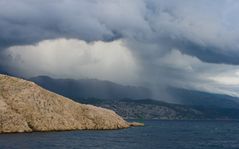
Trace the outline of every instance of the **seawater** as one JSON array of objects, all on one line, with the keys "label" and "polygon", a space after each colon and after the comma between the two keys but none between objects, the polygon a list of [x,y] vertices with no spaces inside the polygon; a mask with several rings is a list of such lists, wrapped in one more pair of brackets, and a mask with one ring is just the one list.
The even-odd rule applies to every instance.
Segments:
[{"label": "seawater", "polygon": [[76,131],[54,132],[40,133],[42,132],[11,134],[0,134],[0,149],[71,149],[239,149],[239,121],[168,121],[152,120],[150,121],[144,121],[145,125],[144,127],[136,127],[127,129],[100,131]]}]

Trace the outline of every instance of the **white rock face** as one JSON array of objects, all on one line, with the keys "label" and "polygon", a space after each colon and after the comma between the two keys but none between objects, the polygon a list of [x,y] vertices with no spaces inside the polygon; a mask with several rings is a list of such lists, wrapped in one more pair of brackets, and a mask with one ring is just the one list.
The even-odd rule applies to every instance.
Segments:
[{"label": "white rock face", "polygon": [[74,130],[93,129],[114,129],[127,128],[134,125],[125,121],[113,111],[106,109],[97,107],[90,105],[86,105],[75,102],[69,99],[46,90],[40,87],[34,83],[21,79],[15,78],[0,74],[0,133],[19,132],[46,131]]}]

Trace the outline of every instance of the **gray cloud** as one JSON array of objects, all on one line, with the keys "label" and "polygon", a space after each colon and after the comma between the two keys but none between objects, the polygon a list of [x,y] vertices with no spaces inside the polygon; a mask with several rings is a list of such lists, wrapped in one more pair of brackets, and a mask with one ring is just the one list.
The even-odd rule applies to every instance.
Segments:
[{"label": "gray cloud", "polygon": [[[3,70],[9,69],[13,72],[23,71],[19,67],[13,66],[9,66],[9,62],[16,61],[16,57],[13,59],[11,54],[6,54],[5,50],[17,45],[35,45],[44,40],[50,40],[62,38],[66,38],[82,40],[87,42],[100,41],[110,42],[120,38],[137,59],[137,64],[141,66],[141,74],[142,80],[148,80],[142,83],[150,82],[155,86],[159,87],[167,85],[176,84],[180,86],[186,82],[192,86],[199,88],[212,88],[218,85],[213,80],[209,83],[207,78],[223,71],[227,71],[229,76],[235,72],[230,70],[237,69],[239,62],[239,19],[237,15],[239,12],[239,2],[236,0],[220,0],[216,1],[202,0],[198,1],[194,0],[186,0],[182,1],[174,0],[106,0],[43,0],[39,1],[35,0],[0,0],[0,50],[0,62]],[[175,68],[176,63],[166,63],[160,59],[169,58],[169,54],[174,54],[175,48],[179,54],[175,59],[185,58],[184,55],[188,56],[183,64],[190,63],[187,65],[181,65]],[[18,61],[24,61],[24,57],[20,57]]]},{"label": "gray cloud", "polygon": [[172,48],[177,48],[186,53],[197,57],[204,61],[214,63],[220,63],[239,64],[238,55],[238,36],[239,30],[237,27],[239,24],[239,20],[237,16],[239,9],[239,2],[231,0],[221,0],[216,3],[208,0],[196,1],[188,1],[190,0],[180,1],[173,0],[165,1],[161,0],[157,1],[153,0],[138,0],[128,1],[124,0],[120,1],[114,0],[107,1],[83,0],[62,0],[58,1],[52,0],[35,1],[24,0],[20,1],[14,0],[0,0],[0,29],[1,33],[0,38],[1,41],[0,46],[3,49],[10,46],[15,45],[33,44],[45,39],[60,38],[76,38],[87,41],[91,41],[100,40],[109,41],[120,38],[134,39],[140,42],[155,43],[160,47],[164,46],[166,51]]},{"label": "gray cloud", "polygon": [[70,0],[52,1],[44,0],[39,3],[38,1],[31,1],[25,0],[21,1],[13,0],[8,1],[2,0],[0,3],[1,8],[0,13],[0,27],[1,33],[0,37],[1,43],[1,47],[8,47],[13,45],[26,44],[31,44],[46,39],[63,37],[68,38],[78,38],[86,41],[105,40],[113,40],[122,36],[121,34],[129,34],[133,32],[137,32],[141,30],[145,30],[143,24],[145,23],[142,17],[140,5],[141,1],[137,2],[137,1],[128,2],[124,1],[104,1],[98,2],[93,0],[87,1]]}]

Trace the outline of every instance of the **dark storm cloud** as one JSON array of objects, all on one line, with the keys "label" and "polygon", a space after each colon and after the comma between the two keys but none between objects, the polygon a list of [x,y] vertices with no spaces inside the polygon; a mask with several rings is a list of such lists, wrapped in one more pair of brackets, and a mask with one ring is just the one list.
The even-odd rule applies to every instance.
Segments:
[{"label": "dark storm cloud", "polygon": [[[10,1],[0,0],[0,29],[1,33],[0,38],[0,47],[5,48],[14,45],[32,44],[40,41],[46,39],[58,38],[62,37],[67,38],[76,38],[88,41],[102,40],[107,41],[111,41],[120,38],[122,33],[135,30],[135,31],[140,29],[141,19],[138,23],[137,16],[140,20],[141,15],[137,7],[131,2],[127,3],[114,1],[103,1],[100,3],[96,1],[69,0],[67,1],[59,0],[61,1],[49,1],[44,0],[40,2],[24,0],[23,1],[11,0]],[[132,7],[132,13],[126,12]]]},{"label": "dark storm cloud", "polygon": [[223,47],[218,47],[215,45],[201,45],[185,39],[185,40],[182,39],[172,40],[168,38],[161,39],[159,40],[164,42],[159,42],[159,45],[163,45],[165,49],[168,49],[168,51],[173,48],[179,49],[181,52],[192,56],[195,56],[201,60],[208,63],[229,64],[234,65],[238,65],[239,63],[239,48],[230,49],[233,47],[229,47],[221,48]]},{"label": "dark storm cloud", "polygon": [[100,1],[90,0],[62,0],[58,1],[52,0],[44,0],[40,1],[32,0],[1,0],[0,3],[0,48],[3,49],[15,45],[33,44],[45,39],[66,38],[76,38],[87,41],[93,41],[97,40],[110,41],[120,38],[131,39],[141,42],[156,44],[160,47],[166,48],[161,50],[169,51],[173,48],[177,48],[183,52],[197,57],[206,62],[217,63],[239,64],[239,61],[237,57],[239,52],[238,37],[239,30],[237,27],[239,23],[237,15],[239,2],[231,0],[221,0],[216,2],[212,2],[207,0],[197,1],[191,1],[187,0],[181,1],[171,0],[167,1],[159,0],[136,0],[128,1],[124,0],[120,1],[114,0],[107,1],[107,0]]},{"label": "dark storm cloud", "polygon": [[239,53],[236,49],[229,52],[224,52],[223,50],[208,46],[209,47],[202,47],[193,43],[189,43],[189,44],[179,46],[182,51],[183,52],[190,55],[195,56],[196,56],[200,59],[205,62],[212,63],[219,63],[217,64],[223,63],[235,65],[238,65],[239,63]]},{"label": "dark storm cloud", "polygon": [[[60,76],[65,73],[72,78],[79,75],[82,71],[80,65],[79,53],[85,50],[83,45],[87,45],[90,49],[94,49],[95,41],[105,41],[99,45],[118,45],[121,49],[128,48],[121,53],[125,53],[128,49],[133,55],[132,60],[143,69],[138,73],[131,73],[139,75],[140,80],[148,86],[152,85],[156,92],[161,88],[170,85],[189,88],[193,87],[204,90],[219,90],[218,86],[223,87],[208,80],[224,71],[225,73],[217,78],[232,77],[222,81],[230,84],[237,76],[236,75],[239,63],[239,20],[238,16],[239,12],[239,0],[220,0],[216,1],[202,0],[185,0],[181,1],[175,0],[69,0],[0,0],[0,66],[0,70],[16,73],[23,72],[26,76],[37,75],[43,73],[47,75]],[[107,78],[116,77],[115,73],[111,67],[104,73],[101,69],[103,75],[108,74]],[[63,60],[55,59],[57,55],[64,58],[64,66],[59,65]],[[111,59],[107,52],[103,57],[104,60]],[[99,67],[93,63],[92,69],[89,73]],[[50,60],[46,62],[43,60],[46,54]],[[76,46],[72,46],[72,37],[73,39]],[[41,64],[38,63],[37,58],[41,60]],[[90,61],[86,58],[82,58],[87,62]],[[123,76],[121,81],[128,77]],[[55,52],[50,52],[45,49],[48,49]],[[122,63],[116,63],[118,67]],[[77,48],[81,48],[78,53]],[[107,65],[103,63],[102,67]],[[83,67],[87,70],[89,67]],[[111,52],[111,56],[115,55]]]}]

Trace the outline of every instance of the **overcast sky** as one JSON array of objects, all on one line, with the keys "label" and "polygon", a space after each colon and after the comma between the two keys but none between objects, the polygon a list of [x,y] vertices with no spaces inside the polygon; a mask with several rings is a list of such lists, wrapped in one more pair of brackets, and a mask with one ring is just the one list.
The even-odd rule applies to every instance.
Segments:
[{"label": "overcast sky", "polygon": [[27,77],[31,77],[41,75],[46,75],[61,78],[93,78],[113,81],[119,83],[131,85],[140,85],[149,87],[157,92],[161,88],[172,86],[187,88],[218,93],[225,93],[231,95],[239,96],[239,0],[219,0],[215,1],[207,0],[126,0],[25,0],[0,0],[0,70],[9,72]]}]

